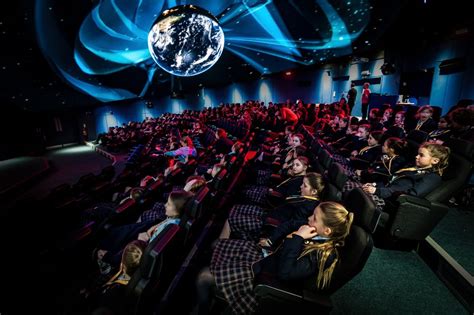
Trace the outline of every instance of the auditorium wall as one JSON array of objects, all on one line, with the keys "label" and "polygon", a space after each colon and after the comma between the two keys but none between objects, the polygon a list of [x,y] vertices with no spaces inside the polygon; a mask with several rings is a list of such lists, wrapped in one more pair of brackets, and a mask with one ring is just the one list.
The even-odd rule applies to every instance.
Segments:
[{"label": "auditorium wall", "polygon": [[[292,100],[301,99],[307,103],[325,103],[337,101],[349,90],[351,81],[355,81],[358,94],[353,114],[361,116],[360,98],[362,90],[362,83],[369,78],[376,82],[370,86],[371,92],[380,95],[400,95],[401,74],[423,71],[433,71],[432,81],[428,83],[430,92],[418,98],[418,105],[430,104],[441,107],[444,114],[460,99],[474,99],[474,53],[472,41],[458,40],[451,40],[419,48],[414,50],[402,49],[381,52],[371,57],[368,62],[348,62],[336,64],[328,64],[319,69],[311,68],[296,69],[264,77],[255,81],[241,82],[218,88],[203,87],[196,91],[186,94],[184,99],[172,99],[168,96],[151,100],[151,105],[142,100],[135,100],[123,102],[110,103],[98,108],[94,111],[97,133],[105,132],[109,127],[121,125],[130,121],[141,121],[148,116],[158,116],[166,112],[180,112],[186,109],[201,109],[205,107],[217,107],[221,103],[242,103],[249,100],[284,102],[288,99]],[[445,60],[464,56],[466,64],[462,71],[441,75],[439,65]],[[396,70],[393,74],[383,75],[380,68],[388,59],[394,62]],[[369,71],[370,75],[366,77],[361,76],[363,71]]]}]

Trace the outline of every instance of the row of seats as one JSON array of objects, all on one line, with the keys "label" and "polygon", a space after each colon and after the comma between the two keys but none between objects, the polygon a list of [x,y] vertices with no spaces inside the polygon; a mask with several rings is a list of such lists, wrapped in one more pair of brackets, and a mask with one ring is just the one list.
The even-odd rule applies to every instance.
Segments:
[{"label": "row of seats", "polygon": [[149,244],[146,250],[139,270],[133,276],[127,288],[131,298],[136,299],[138,313],[148,314],[154,309],[159,313],[169,312],[174,300],[181,298],[175,295],[179,288],[185,285],[185,276],[189,271],[190,263],[195,257],[199,248],[203,243],[211,225],[216,216],[222,215],[221,211],[225,205],[225,200],[240,181],[242,174],[242,159],[235,157],[229,164],[216,175],[211,186],[203,186],[185,206],[185,210],[179,226],[169,226],[159,237]]},{"label": "row of seats", "polygon": [[[390,217],[376,212],[375,217],[370,220],[384,224],[378,226],[379,232],[375,240],[376,247],[394,247],[398,243],[407,244],[403,241],[420,241],[425,239],[449,210],[444,203],[462,189],[472,172],[472,163],[474,155],[474,144],[460,139],[451,139],[446,144],[451,150],[450,159],[448,168],[444,172],[442,178],[443,183],[424,198],[405,195],[399,196],[395,202],[386,205],[387,212],[391,214]],[[340,184],[345,182],[348,178],[340,174],[343,170],[339,164],[334,162],[331,153],[327,150],[327,146],[314,136],[305,128],[301,129],[309,144],[310,156],[316,157],[315,169],[323,175],[327,170],[329,180],[330,200],[337,201],[340,197]],[[408,135],[407,142],[413,152],[417,152],[418,146],[426,140],[426,134],[416,130]],[[383,215],[384,220],[379,219]]]}]

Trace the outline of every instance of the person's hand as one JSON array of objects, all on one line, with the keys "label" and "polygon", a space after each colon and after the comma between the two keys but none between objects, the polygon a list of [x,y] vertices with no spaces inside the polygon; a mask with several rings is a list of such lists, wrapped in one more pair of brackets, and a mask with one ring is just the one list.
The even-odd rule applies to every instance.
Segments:
[{"label": "person's hand", "polygon": [[272,245],[268,242],[270,241],[266,238],[261,238],[258,244],[259,245],[262,247],[269,247]]},{"label": "person's hand", "polygon": [[355,171],[356,175],[360,177],[362,172],[362,170],[357,170]]},{"label": "person's hand", "polygon": [[146,232],[149,237],[151,237],[153,234],[158,225],[157,223],[156,225],[154,225],[147,230],[147,232]]},{"label": "person's hand", "polygon": [[375,185],[372,183],[367,183],[362,186],[362,188],[366,193],[373,194],[375,193],[376,189]]},{"label": "person's hand", "polygon": [[303,238],[304,239],[309,239],[318,235],[315,228],[311,226],[307,225],[302,225],[295,234]]},{"label": "person's hand", "polygon": [[138,237],[138,241],[139,240],[147,242],[149,241],[150,237],[147,233],[148,232],[141,232],[143,233],[139,233]]}]

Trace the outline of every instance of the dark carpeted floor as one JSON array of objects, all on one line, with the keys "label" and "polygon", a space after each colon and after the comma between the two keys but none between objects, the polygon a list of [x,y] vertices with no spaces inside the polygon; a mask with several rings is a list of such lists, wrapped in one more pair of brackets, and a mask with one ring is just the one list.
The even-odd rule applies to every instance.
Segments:
[{"label": "dark carpeted floor", "polygon": [[474,274],[474,211],[471,209],[470,211],[457,209],[452,208],[440,222],[431,234],[430,236],[451,256],[467,271],[472,275]]},{"label": "dark carpeted floor", "polygon": [[88,146],[82,145],[78,145],[65,148],[49,151],[44,157],[50,161],[51,170],[45,178],[23,193],[19,198],[31,198],[40,199],[46,196],[52,188],[64,183],[75,184],[80,177],[89,173],[99,174],[102,169],[113,162],[102,155],[101,155]]},{"label": "dark carpeted floor", "polygon": [[385,250],[374,248],[372,253],[363,271],[355,278],[332,296],[334,307],[332,314],[454,314],[469,314],[466,310],[416,253]]}]

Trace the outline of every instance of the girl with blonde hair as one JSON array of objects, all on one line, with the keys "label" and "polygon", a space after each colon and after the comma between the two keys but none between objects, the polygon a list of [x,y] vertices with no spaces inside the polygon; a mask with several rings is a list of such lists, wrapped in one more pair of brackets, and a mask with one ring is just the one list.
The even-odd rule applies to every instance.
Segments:
[{"label": "girl with blonde hair", "polygon": [[[348,212],[342,205],[332,202],[323,202],[316,207],[312,215],[305,221],[290,221],[279,226],[268,239],[263,239],[257,244],[243,240],[223,239],[218,241],[214,250],[209,270],[202,271],[198,279],[209,281],[209,271],[216,286],[225,296],[234,314],[250,314],[255,312],[257,304],[253,291],[253,278],[261,273],[272,274],[279,280],[288,281],[293,285],[302,286],[310,290],[321,290],[329,288],[334,271],[339,259],[338,248],[344,245],[345,238],[349,233],[353,218],[353,214]],[[268,254],[268,250],[275,250],[272,254]]]}]

